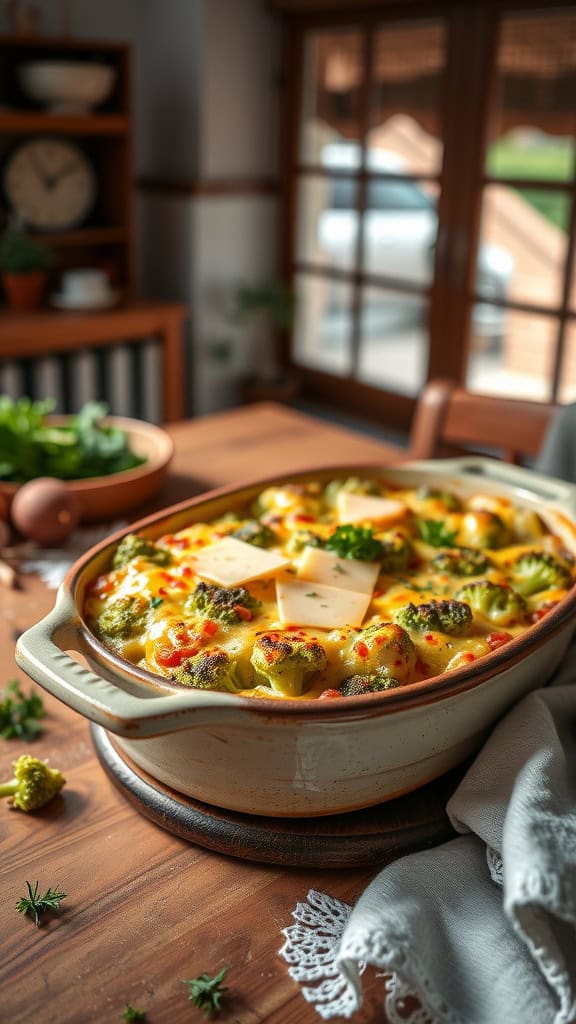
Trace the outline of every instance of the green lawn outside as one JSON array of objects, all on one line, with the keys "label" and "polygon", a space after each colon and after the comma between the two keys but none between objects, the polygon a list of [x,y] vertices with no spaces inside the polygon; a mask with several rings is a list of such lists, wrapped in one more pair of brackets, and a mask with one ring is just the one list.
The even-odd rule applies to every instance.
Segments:
[{"label": "green lawn outside", "polygon": [[[488,149],[486,164],[487,173],[502,178],[538,178],[552,181],[569,182],[573,174],[574,162],[574,153],[571,140],[558,139],[549,142],[545,141],[540,145],[528,145],[505,139],[494,143]],[[563,231],[568,231],[569,203],[565,196],[559,193],[527,188],[517,190],[526,200]]]}]

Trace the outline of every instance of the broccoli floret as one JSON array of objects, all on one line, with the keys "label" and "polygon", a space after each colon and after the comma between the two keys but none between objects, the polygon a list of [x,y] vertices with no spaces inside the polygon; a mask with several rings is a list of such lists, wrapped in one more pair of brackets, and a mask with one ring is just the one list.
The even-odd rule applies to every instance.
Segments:
[{"label": "broccoli floret", "polygon": [[354,696],[367,693],[384,691],[390,689],[396,688],[402,685],[401,681],[394,677],[390,676],[385,669],[378,669],[375,673],[359,674],[346,678],[339,689],[342,696]]},{"label": "broccoli floret", "polygon": [[322,539],[316,534],[309,530],[298,530],[292,533],[286,546],[286,553],[291,556],[299,555],[303,551],[305,547],[322,547]]},{"label": "broccoli floret", "polygon": [[15,808],[28,812],[41,808],[56,796],[64,785],[66,780],[59,770],[50,768],[46,763],[30,755],[24,754],[13,762],[14,778],[6,783],[0,784],[0,797],[11,797],[10,803]]},{"label": "broccoli floret", "polygon": [[274,532],[268,527],[256,520],[248,520],[235,530],[231,532],[230,536],[260,548],[267,548],[278,541]]},{"label": "broccoli floret", "polygon": [[135,534],[127,534],[120,542],[113,557],[112,564],[114,569],[122,567],[137,557],[142,557],[160,566],[168,566],[173,562],[170,552]]},{"label": "broccoli floret", "polygon": [[468,511],[462,518],[459,534],[459,539],[463,545],[479,549],[495,549],[506,545],[510,540],[510,531],[499,515],[488,510]]},{"label": "broccoli floret", "polygon": [[257,518],[268,512],[284,515],[295,512],[310,514],[316,516],[320,515],[322,511],[321,490],[319,483],[312,482],[310,483],[289,483],[283,486],[266,488],[258,497],[252,507],[252,514]]},{"label": "broccoli floret", "polygon": [[271,632],[258,636],[251,657],[251,664],[258,674],[266,679],[272,689],[286,697],[297,697],[307,688],[307,684],[316,673],[324,671],[327,666],[327,658],[323,647],[316,639],[292,637],[282,634]]},{"label": "broccoli floret", "polygon": [[236,675],[236,663],[232,661],[226,651],[220,648],[213,648],[204,650],[186,660],[172,672],[171,678],[182,684],[193,688],[234,692],[241,688]]},{"label": "broccoli floret", "polygon": [[333,551],[340,557],[364,561],[376,562],[381,558],[384,549],[382,543],[375,538],[373,530],[367,527],[362,527],[349,524],[336,526],[335,532],[326,540],[324,546],[326,550]]},{"label": "broccoli floret", "polygon": [[491,562],[483,552],[470,548],[462,547],[456,550],[443,552],[435,556],[431,562],[431,566],[441,572],[455,576],[466,577],[478,575],[487,571],[491,568]]},{"label": "broccoli floret", "polygon": [[511,625],[516,622],[525,620],[527,607],[523,597],[511,587],[497,584],[487,580],[469,582],[459,589],[455,595],[456,599],[467,603],[474,613],[478,613],[492,622],[500,626]]},{"label": "broccoli floret", "polygon": [[363,479],[356,477],[350,477],[345,479],[338,479],[330,481],[324,489],[324,500],[327,506],[332,508],[336,505],[339,494],[343,492],[367,495],[378,496],[382,493],[377,481]]},{"label": "broccoli floret", "polygon": [[515,589],[525,597],[552,588],[568,589],[572,583],[571,574],[567,567],[553,557],[550,553],[534,551],[524,553],[516,559],[511,568]]},{"label": "broccoli floret", "polygon": [[412,560],[413,554],[412,546],[407,538],[399,531],[394,531],[382,535],[379,540],[382,550],[377,560],[381,562],[381,571],[385,573],[392,573],[406,568]]},{"label": "broccoli floret", "polygon": [[376,623],[354,634],[347,643],[342,654],[344,668],[352,675],[365,675],[384,670],[391,676],[405,682],[409,681],[415,670],[417,656],[415,647],[408,633],[396,623]]},{"label": "broccoli floret", "polygon": [[441,489],[437,489],[429,486],[423,486],[418,489],[416,496],[419,501],[430,503],[433,508],[438,511],[438,506],[442,506],[447,512],[456,512],[460,511],[462,507],[460,499],[452,493]]},{"label": "broccoli floret", "polygon": [[150,604],[139,597],[123,597],[106,605],[96,620],[96,630],[103,637],[111,639],[127,639],[141,631],[146,624]]},{"label": "broccoli floret", "polygon": [[187,609],[197,613],[204,617],[218,620],[230,625],[243,621],[250,621],[253,611],[260,607],[261,603],[242,587],[232,588],[221,587],[201,581],[196,586],[194,591],[187,600]]},{"label": "broccoli floret", "polygon": [[396,612],[395,621],[405,629],[410,631],[419,632],[437,631],[450,635],[461,635],[466,631],[472,622],[472,612],[468,604],[458,600],[451,599],[440,601],[434,601],[418,605],[411,603],[401,608]]}]

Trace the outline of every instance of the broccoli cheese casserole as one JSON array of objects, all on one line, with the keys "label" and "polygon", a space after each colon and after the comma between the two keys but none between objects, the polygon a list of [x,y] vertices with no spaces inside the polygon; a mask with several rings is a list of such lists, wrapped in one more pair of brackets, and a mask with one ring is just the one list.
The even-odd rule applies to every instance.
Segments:
[{"label": "broccoli cheese casserole", "polygon": [[468,664],[511,641],[547,613],[573,587],[574,557],[534,510],[502,497],[480,493],[466,497],[431,487],[405,489],[378,480],[349,477],[328,482],[290,482],[265,488],[254,502],[211,521],[196,522],[178,532],[152,540],[134,533],[124,537],[115,549],[109,570],[91,581],[86,593],[85,618],[97,637],[120,657],[180,685],[274,698],[337,699],[404,686]]}]

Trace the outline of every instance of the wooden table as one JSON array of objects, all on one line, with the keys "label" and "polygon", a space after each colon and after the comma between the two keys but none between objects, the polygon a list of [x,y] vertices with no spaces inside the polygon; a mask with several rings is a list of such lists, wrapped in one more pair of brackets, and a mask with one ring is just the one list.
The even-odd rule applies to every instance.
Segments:
[{"label": "wooden table", "polygon": [[183,334],[183,323],[188,315],[187,308],[180,304],[141,299],[126,302],[115,308],[104,311],[79,311],[73,312],[51,309],[42,309],[26,313],[4,310],[0,311],[0,359],[23,359],[79,351],[94,346],[111,346],[138,339],[158,338],[162,353],[162,396],[163,418],[165,422],[181,420],[185,413],[185,380]]},{"label": "wooden table", "polygon": [[[264,866],[212,853],[174,837],[141,816],[109,781],[96,758],[86,720],[44,694],[48,715],[43,736],[32,745],[0,740],[0,770],[9,778],[11,761],[26,749],[60,767],[68,780],[62,796],[33,816],[0,807],[0,1021],[4,1024],[94,1024],[118,1021],[126,1004],[147,1009],[149,1024],[188,1024],[205,1019],[191,1004],[183,980],[228,965],[229,1000],[218,1019],[227,1024],[316,1024],[321,1018],[305,1000],[277,953],[282,942],[281,929],[292,923],[291,912],[313,887],[351,903],[358,897],[375,870],[321,871]],[[368,438],[311,419],[284,408],[264,404],[170,427],[177,448],[173,472],[157,505],[162,505],[215,485],[276,472],[289,473],[310,464],[400,460],[402,453]],[[1,683],[16,675],[30,688],[13,661],[15,635],[46,614],[55,598],[36,577],[22,576],[20,591],[0,590]],[[68,895],[60,913],[38,927],[14,910],[15,901],[25,893],[25,879],[47,887],[59,884]],[[384,1021],[382,979],[368,978],[365,1006],[355,1017],[357,1024]]]}]

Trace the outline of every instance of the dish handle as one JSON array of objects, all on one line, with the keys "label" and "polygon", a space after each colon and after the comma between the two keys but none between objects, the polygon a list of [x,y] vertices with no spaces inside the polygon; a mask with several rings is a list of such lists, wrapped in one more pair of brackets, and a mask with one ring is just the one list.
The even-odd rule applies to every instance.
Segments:
[{"label": "dish handle", "polygon": [[130,738],[143,738],[163,735],[214,721],[216,714],[220,719],[223,710],[229,708],[239,712],[237,700],[232,694],[196,691],[160,695],[140,684],[140,694],[126,691],[122,677],[115,678],[111,669],[109,680],[85,667],[69,655],[66,651],[84,652],[85,647],[71,595],[61,588],[54,608],[47,616],[23,633],[17,641],[15,654],[18,665],[35,681],[55,697],[87,718],[115,734]]},{"label": "dish handle", "polygon": [[427,471],[476,478],[479,484],[484,480],[521,489],[529,496],[542,500],[555,502],[572,514],[576,514],[576,487],[573,483],[557,478],[548,476],[527,468],[493,458],[482,456],[464,456],[460,457],[434,460],[408,461],[402,464],[402,469]]}]

